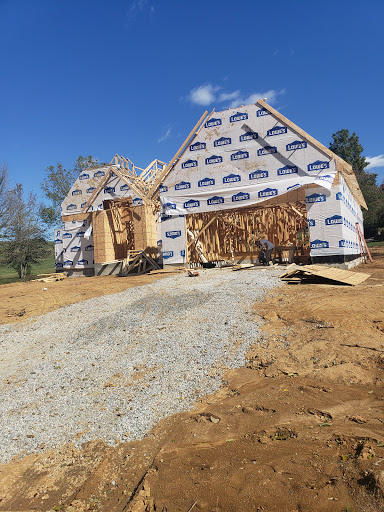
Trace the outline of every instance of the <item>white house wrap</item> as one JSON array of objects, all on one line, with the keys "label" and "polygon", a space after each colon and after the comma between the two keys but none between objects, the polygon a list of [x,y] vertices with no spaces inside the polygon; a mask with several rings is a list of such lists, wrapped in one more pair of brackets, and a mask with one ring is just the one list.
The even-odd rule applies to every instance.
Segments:
[{"label": "white house wrap", "polygon": [[[362,225],[361,208],[339,172],[338,185],[334,185],[340,159],[273,109],[259,101],[259,103],[215,113],[205,122],[203,127],[185,150],[160,187],[160,199],[162,211],[162,244],[164,263],[169,264],[183,263],[185,256],[186,244],[184,215],[225,210],[258,204],[304,186],[314,186],[306,190],[306,198],[312,257],[358,254],[359,248],[355,225],[356,221]],[[171,237],[165,233],[175,233]]]}]

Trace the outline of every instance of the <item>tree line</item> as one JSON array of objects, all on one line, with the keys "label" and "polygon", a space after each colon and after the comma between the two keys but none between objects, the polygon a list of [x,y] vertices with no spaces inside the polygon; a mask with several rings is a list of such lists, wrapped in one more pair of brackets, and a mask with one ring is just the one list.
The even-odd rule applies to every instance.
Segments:
[{"label": "tree line", "polygon": [[[31,265],[37,263],[46,257],[50,251],[50,246],[47,240],[47,230],[61,226],[60,206],[76,178],[86,169],[103,165],[91,156],[79,156],[71,169],[65,169],[61,163],[47,167],[45,171],[45,176],[41,186],[45,199],[44,203],[38,201],[37,196],[33,193],[25,194],[22,184],[18,183],[13,188],[9,188],[8,170],[4,163],[0,168],[0,238],[2,242],[0,248],[0,263],[16,270],[20,278],[25,278],[30,271]],[[384,182],[378,186],[376,174],[365,170],[368,164],[367,160],[363,155],[363,148],[356,133],[350,134],[348,129],[342,129],[334,133],[329,148],[352,166],[368,207],[367,211],[363,210],[365,234],[366,237],[384,238]]]},{"label": "tree line", "polygon": [[40,202],[33,192],[26,194],[22,184],[18,183],[10,189],[7,165],[3,164],[0,168],[0,264],[8,266],[15,270],[21,279],[25,279],[31,272],[31,265],[38,263],[50,255],[52,249],[47,234],[52,228],[61,226],[60,206],[77,176],[87,168],[101,165],[92,156],[84,157],[79,155],[72,169],[66,169],[59,163],[54,166],[49,166],[45,171],[45,179],[40,185],[46,199],[46,203]]}]

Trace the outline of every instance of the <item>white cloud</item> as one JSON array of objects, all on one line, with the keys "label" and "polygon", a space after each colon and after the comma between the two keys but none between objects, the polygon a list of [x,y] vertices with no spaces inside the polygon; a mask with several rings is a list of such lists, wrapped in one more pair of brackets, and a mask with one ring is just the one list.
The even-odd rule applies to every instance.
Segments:
[{"label": "white cloud", "polygon": [[160,143],[164,141],[169,138],[169,137],[171,133],[171,128],[168,128],[163,136],[160,137],[157,142]]},{"label": "white cloud", "polygon": [[207,106],[215,101],[215,94],[220,88],[211,84],[207,84],[198,87],[191,90],[188,98],[192,103],[203,106]]},{"label": "white cloud", "polygon": [[271,104],[275,103],[278,96],[285,93],[285,89],[278,90],[272,89],[262,92],[257,92],[246,95],[242,94],[240,89],[232,92],[222,92],[217,96],[217,92],[223,88],[209,84],[202,85],[191,90],[188,97],[188,100],[196,105],[205,106],[209,105],[215,102],[227,104],[225,106],[233,108],[242,105],[246,105],[256,103],[258,99],[267,98],[267,102]]},{"label": "white cloud", "polygon": [[256,92],[249,95],[245,97],[239,96],[231,102],[230,107],[232,108],[236,107],[240,105],[245,105],[252,104],[256,103],[258,99],[262,99],[267,98],[267,103],[271,104],[275,103],[278,96],[285,93],[285,89],[282,89],[279,91],[272,89],[264,92]]},{"label": "white cloud", "polygon": [[130,5],[127,15],[128,17],[132,18],[136,16],[137,14],[142,13],[148,10],[150,14],[154,14],[155,8],[153,4],[147,0],[133,0]]},{"label": "white cloud", "polygon": [[240,90],[237,90],[231,93],[221,93],[217,101],[220,102],[225,102],[231,100],[236,100],[240,95]]},{"label": "white cloud", "polygon": [[371,169],[379,167],[384,167],[384,154],[381,154],[374,157],[366,157],[366,159],[369,163],[369,165],[365,168],[367,169]]}]

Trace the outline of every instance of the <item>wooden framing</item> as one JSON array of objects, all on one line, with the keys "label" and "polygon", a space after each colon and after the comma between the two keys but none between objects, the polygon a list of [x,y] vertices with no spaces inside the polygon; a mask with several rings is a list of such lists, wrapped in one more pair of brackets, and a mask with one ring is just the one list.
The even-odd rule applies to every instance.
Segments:
[{"label": "wooden framing", "polygon": [[[242,259],[247,258],[256,259],[259,253],[257,241],[261,238],[265,238],[273,242],[276,248],[281,248],[280,252],[289,251],[291,247],[299,248],[301,255],[309,254],[308,226],[306,216],[306,205],[304,201],[299,201],[292,204],[256,205],[252,207],[246,207],[237,209],[186,215],[187,248],[187,262],[192,263],[201,262],[201,253],[209,261],[214,261],[226,259]],[[199,241],[199,248],[195,247]]]}]

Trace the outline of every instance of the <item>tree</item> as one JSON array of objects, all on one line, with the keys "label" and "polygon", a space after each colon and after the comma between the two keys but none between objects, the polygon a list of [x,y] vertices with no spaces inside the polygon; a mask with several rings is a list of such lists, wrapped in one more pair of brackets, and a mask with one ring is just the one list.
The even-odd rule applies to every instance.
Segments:
[{"label": "tree", "polygon": [[328,148],[344,160],[351,165],[354,171],[363,171],[368,164],[364,156],[362,156],[363,148],[359,141],[359,138],[354,131],[351,136],[348,129],[342,129],[331,135],[333,139]]},{"label": "tree", "polygon": [[6,226],[7,221],[6,216],[8,207],[7,194],[8,179],[7,172],[7,166],[4,162],[0,169],[0,237],[3,230]]},{"label": "tree", "polygon": [[42,206],[40,213],[42,220],[49,226],[60,224],[60,215],[58,211],[63,201],[76,178],[86,169],[96,167],[102,165],[90,155],[86,157],[79,156],[75,162],[73,169],[65,169],[61,163],[47,167],[45,171],[46,175],[41,187],[50,204]]},{"label": "tree", "polygon": [[6,241],[4,242],[2,258],[3,262],[16,270],[20,278],[25,278],[29,271],[31,264],[38,262],[49,254],[49,244],[44,238],[44,231],[39,222],[39,209],[35,195],[30,193],[25,200],[22,184],[16,184],[15,188],[7,192],[7,196],[8,208],[6,216],[7,228],[5,234]]},{"label": "tree", "polygon": [[365,231],[367,236],[375,236],[384,218],[384,190],[377,185],[377,174],[364,170],[368,163],[363,154],[363,147],[360,143],[359,138],[354,131],[351,136],[348,129],[342,129],[332,134],[333,140],[329,146],[332,151],[343,159],[352,166],[361,190],[367,204],[368,210],[363,212]]}]

